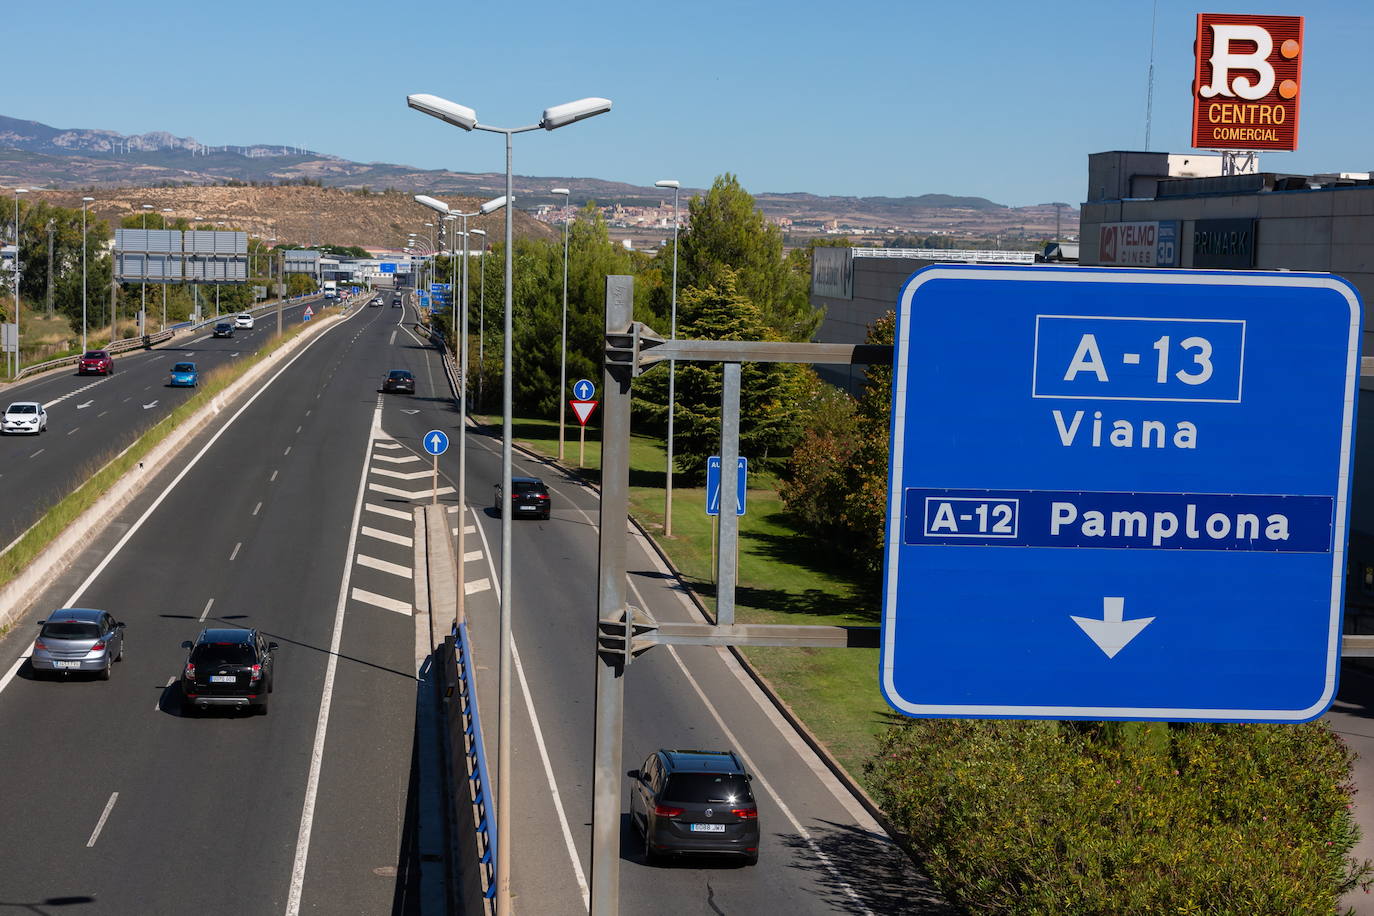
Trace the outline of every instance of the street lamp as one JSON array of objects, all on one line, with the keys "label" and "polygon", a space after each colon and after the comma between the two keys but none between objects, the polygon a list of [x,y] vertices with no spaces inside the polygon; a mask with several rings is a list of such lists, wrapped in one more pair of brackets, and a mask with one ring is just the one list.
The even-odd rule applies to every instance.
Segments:
[{"label": "street lamp", "polygon": [[561,342],[560,384],[558,396],[559,412],[559,444],[558,455],[560,462],[564,460],[566,384],[567,342],[567,307],[569,234],[567,208],[570,198],[570,188],[553,188],[550,193],[564,196],[565,200],[563,216],[563,239],[564,243],[563,262],[563,278]]},{"label": "street lamp", "polygon": [[[479,123],[475,110],[431,94],[413,94],[406,97],[408,106],[467,131],[476,129],[505,135],[506,163],[504,285],[502,495],[508,501],[511,492],[513,420],[512,361],[513,267],[513,204],[512,142],[514,134],[540,129],[551,130],[610,111],[612,104],[608,99],[587,98],[544,109],[539,124],[507,129]],[[513,796],[511,773],[511,690],[512,624],[511,554],[512,513],[507,505],[501,516],[500,628],[499,649],[497,805],[498,843],[496,862],[497,906],[498,916],[510,916],[510,815]],[[601,872],[594,868],[595,888],[618,899],[618,888],[605,886],[617,878],[614,862],[605,863]],[[619,792],[610,801],[616,805],[618,831]]]},{"label": "street lamp", "polygon": [[141,305],[139,325],[139,333],[142,337],[146,332],[146,279],[148,271],[148,250],[146,218],[149,210],[153,209],[153,205],[141,204],[142,214],[142,228],[144,232],[144,247],[145,251],[142,261]]},{"label": "street lamp", "polygon": [[15,236],[14,273],[14,351],[12,376],[18,373],[20,362],[19,338],[20,322],[20,287],[21,275],[20,244],[21,240],[19,214],[19,195],[29,191],[25,188],[15,188],[14,192]]},{"label": "street lamp", "polygon": [[482,237],[482,242],[479,259],[479,270],[480,276],[479,291],[479,346],[477,379],[478,383],[478,396],[477,401],[479,410],[484,404],[483,391],[484,369],[484,301],[485,279],[485,255],[487,248],[485,229],[470,229],[471,233]]},{"label": "street lamp", "polygon": [[[675,360],[669,360],[666,457],[664,535],[670,538],[672,531],[672,504],[674,444],[675,380]],[[665,179],[654,182],[656,187],[674,189],[673,248],[673,267],[671,301],[670,338],[676,339],[676,307],[679,221],[678,216],[678,203],[680,184],[678,180]]]},{"label": "street lamp", "polygon": [[82,197],[82,223],[83,227],[82,246],[82,341],[83,354],[87,348],[87,208],[89,203],[94,202],[94,197]]},{"label": "street lamp", "polygon": [[[163,283],[163,292],[162,315],[160,330],[165,330],[167,321],[167,288],[171,279],[164,270]],[[172,208],[164,208],[160,211],[163,215],[163,230],[168,232],[168,215],[173,212]],[[171,262],[169,257],[168,262],[169,268]]]}]

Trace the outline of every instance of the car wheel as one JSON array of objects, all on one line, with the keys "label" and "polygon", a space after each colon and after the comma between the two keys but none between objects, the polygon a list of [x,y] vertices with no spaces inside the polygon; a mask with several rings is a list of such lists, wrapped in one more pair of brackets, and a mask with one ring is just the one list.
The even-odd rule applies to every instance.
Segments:
[{"label": "car wheel", "polygon": [[265,703],[254,707],[254,714],[258,716],[266,716],[268,713],[268,705]]},{"label": "car wheel", "polygon": [[551,517],[551,511],[545,511],[541,516],[541,520],[549,520]]},{"label": "car wheel", "polygon": [[274,690],[274,676],[269,676],[267,684],[267,691],[270,695]]},{"label": "car wheel", "polygon": [[643,849],[643,854],[645,865],[655,865],[659,863],[660,857],[658,853],[653,849],[649,840],[649,831],[646,824],[643,834],[644,838]]},{"label": "car wheel", "polygon": [[758,853],[756,852],[746,855],[744,862],[745,866],[755,866],[758,862]]},{"label": "car wheel", "polygon": [[106,681],[110,680],[111,674],[111,663],[107,663],[100,671],[97,676],[99,680]]},{"label": "car wheel", "polygon": [[114,660],[116,662],[122,662],[124,655],[124,646],[121,638],[120,649]]}]

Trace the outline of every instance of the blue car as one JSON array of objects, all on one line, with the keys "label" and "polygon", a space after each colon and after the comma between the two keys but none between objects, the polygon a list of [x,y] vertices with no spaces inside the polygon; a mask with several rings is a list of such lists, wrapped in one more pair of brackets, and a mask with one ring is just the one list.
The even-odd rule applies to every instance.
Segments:
[{"label": "blue car", "polygon": [[198,386],[199,375],[196,365],[190,362],[175,363],[170,372],[169,387],[194,387]]}]

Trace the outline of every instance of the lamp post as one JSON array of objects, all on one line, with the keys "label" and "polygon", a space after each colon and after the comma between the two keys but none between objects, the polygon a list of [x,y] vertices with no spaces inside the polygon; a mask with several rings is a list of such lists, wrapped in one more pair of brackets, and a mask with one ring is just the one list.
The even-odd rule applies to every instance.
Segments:
[{"label": "lamp post", "polygon": [[[164,274],[162,286],[163,290],[162,314],[160,330],[165,330],[167,321],[167,288],[170,282],[170,278]],[[160,211],[163,215],[163,230],[168,232],[168,221],[169,215],[173,212],[172,208],[164,208]]]},{"label": "lamp post", "polygon": [[478,384],[478,394],[477,401],[478,409],[482,409],[484,402],[483,392],[484,372],[484,301],[485,279],[485,255],[487,247],[485,230],[479,228],[469,230],[472,234],[481,236],[482,245],[479,258],[480,287],[479,300],[479,346],[477,380]]},{"label": "lamp post", "polygon": [[455,329],[459,347],[459,439],[458,444],[459,470],[458,477],[459,511],[457,549],[457,621],[465,620],[465,570],[462,559],[465,555],[466,503],[466,434],[467,400],[469,384],[468,305],[468,264],[469,252],[467,220],[470,216],[489,214],[506,205],[505,196],[488,201],[471,214],[457,211],[437,199],[423,195],[417,195],[413,198],[419,203],[443,215],[443,220],[451,225],[458,220],[462,221],[463,255],[461,276],[456,276],[454,285],[459,291],[458,297],[450,296],[451,306],[460,316]]},{"label": "lamp post", "polygon": [[143,336],[146,332],[146,280],[148,272],[148,247],[146,218],[149,210],[153,209],[153,205],[147,204],[141,205],[142,213],[142,228],[144,232],[144,255],[142,261],[141,306],[139,320],[139,335]]},{"label": "lamp post", "polygon": [[87,348],[87,208],[90,203],[95,201],[93,197],[82,197],[82,224],[83,228],[82,245],[82,349],[84,353]]},{"label": "lamp post", "polygon": [[[666,457],[664,528],[664,536],[669,537],[672,533],[672,497],[674,465],[675,360],[669,360]],[[678,203],[680,184],[679,180],[666,179],[654,182],[656,187],[674,189],[673,263],[670,329],[670,338],[676,339],[676,307],[679,221],[678,216]]]},{"label": "lamp post", "polygon": [[[588,98],[544,109],[539,124],[507,129],[479,123],[475,110],[431,94],[413,94],[407,97],[408,106],[470,132],[475,129],[505,135],[506,159],[504,287],[502,498],[508,500],[511,492],[513,392],[512,388],[513,202],[512,140],[515,134],[541,129],[552,130],[610,111],[611,101],[599,98]],[[499,651],[497,804],[498,840],[496,863],[496,895],[498,916],[509,916],[511,911],[510,888],[510,808],[513,797],[511,773],[511,648],[512,644],[511,535],[512,513],[507,505],[501,516],[500,626]],[[607,886],[619,880],[614,862],[593,864],[594,900],[597,890],[616,899],[619,888]],[[609,802],[615,806],[615,830],[619,830],[619,791]],[[617,739],[614,759],[619,766],[620,750]],[[605,801],[598,796],[596,806],[600,809]]]},{"label": "lamp post", "polygon": [[21,238],[19,215],[19,195],[29,191],[25,188],[15,188],[14,195],[14,215],[15,237],[14,273],[14,347],[13,368],[11,372],[11,376],[17,375],[20,364],[19,336],[20,326],[20,300],[21,260],[20,256]]},{"label": "lamp post", "polygon": [[553,188],[550,193],[564,196],[565,200],[563,216],[563,239],[564,243],[563,262],[563,282],[562,301],[560,383],[558,396],[559,414],[559,434],[558,457],[560,462],[564,460],[566,395],[567,391],[566,378],[567,348],[567,309],[569,234],[567,207],[570,200],[570,188]]}]

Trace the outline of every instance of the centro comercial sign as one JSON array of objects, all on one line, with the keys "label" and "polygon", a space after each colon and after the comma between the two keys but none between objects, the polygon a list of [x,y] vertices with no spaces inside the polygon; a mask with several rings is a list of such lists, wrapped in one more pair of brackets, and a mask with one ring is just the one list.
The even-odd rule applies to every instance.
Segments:
[{"label": "centro comercial sign", "polygon": [[1303,17],[1204,13],[1197,16],[1193,94],[1192,146],[1199,148],[1235,150],[1296,150],[1303,46]]}]

